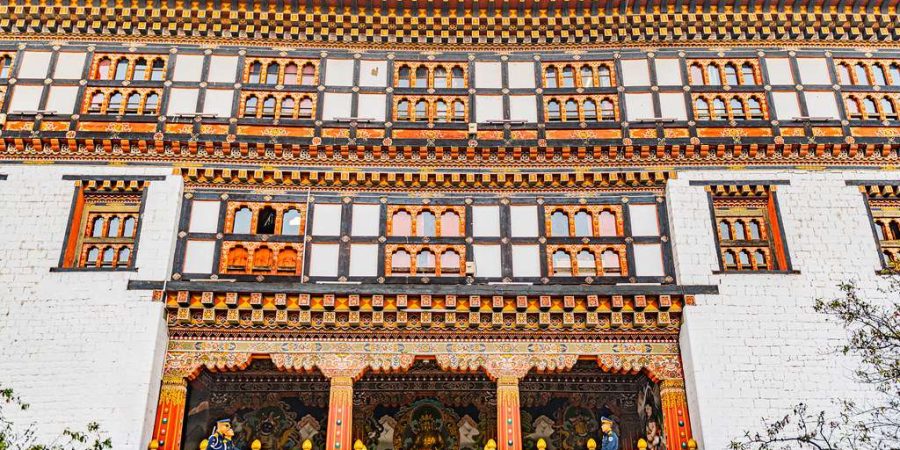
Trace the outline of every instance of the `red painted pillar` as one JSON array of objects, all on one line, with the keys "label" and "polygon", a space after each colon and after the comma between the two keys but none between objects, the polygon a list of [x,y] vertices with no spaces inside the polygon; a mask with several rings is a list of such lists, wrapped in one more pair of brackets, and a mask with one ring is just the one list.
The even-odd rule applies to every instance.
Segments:
[{"label": "red painted pillar", "polygon": [[163,376],[152,439],[157,442],[159,450],[180,450],[181,436],[186,407],[187,387],[187,382],[185,377],[175,374],[168,374]]},{"label": "red painted pillar", "polygon": [[683,379],[666,379],[661,382],[660,387],[660,393],[664,423],[663,425],[666,437],[666,444],[668,450],[688,449],[688,442],[692,437],[688,412],[687,405],[685,386]]},{"label": "red painted pillar", "polygon": [[328,420],[326,428],[326,450],[352,450],[352,421],[353,381],[351,377],[343,376],[331,377]]},{"label": "red painted pillar", "polygon": [[498,450],[522,450],[520,410],[520,404],[518,382],[518,378],[514,376],[502,376],[497,379],[497,444]]}]

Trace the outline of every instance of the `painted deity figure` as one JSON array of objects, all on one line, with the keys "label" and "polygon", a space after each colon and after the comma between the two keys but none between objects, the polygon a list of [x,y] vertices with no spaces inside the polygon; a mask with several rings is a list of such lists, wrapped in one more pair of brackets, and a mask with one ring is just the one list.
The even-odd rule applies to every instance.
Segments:
[{"label": "painted deity figure", "polygon": [[216,428],[208,439],[207,450],[238,450],[238,449],[232,440],[235,434],[232,428],[230,419],[221,419],[216,422]]},{"label": "painted deity figure", "polygon": [[415,441],[413,450],[441,450],[444,444],[443,439],[439,431],[434,429],[434,418],[429,414],[425,414],[420,418],[419,425],[419,429]]},{"label": "painted deity figure", "polygon": [[613,430],[613,424],[612,420],[606,417],[601,417],[601,431],[602,433],[600,450],[619,450],[619,439],[617,434]]}]

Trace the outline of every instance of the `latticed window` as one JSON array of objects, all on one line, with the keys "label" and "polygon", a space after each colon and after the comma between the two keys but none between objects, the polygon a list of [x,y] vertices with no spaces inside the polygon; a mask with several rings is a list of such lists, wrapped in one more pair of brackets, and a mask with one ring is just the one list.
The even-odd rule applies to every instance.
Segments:
[{"label": "latticed window", "polygon": [[897,193],[898,186],[872,185],[874,186],[859,186],[867,201],[871,216],[873,230],[879,247],[882,264],[886,268],[895,267],[900,258],[900,197]]},{"label": "latticed window", "polygon": [[298,245],[296,239],[305,230],[305,205],[286,202],[265,202],[236,200],[227,202],[223,231],[224,239],[221,243],[219,272],[238,275],[295,275],[299,273],[301,263],[302,245]]},{"label": "latticed window", "polygon": [[122,81],[126,80],[145,81],[161,81],[165,78],[166,57],[161,55],[157,56],[149,55],[109,55],[99,54],[95,56],[90,76],[91,79],[100,80],[111,80]]},{"label": "latticed window", "polygon": [[773,271],[788,270],[786,251],[781,235],[773,189],[769,186],[741,186],[726,185],[708,187],[713,205],[716,237],[720,254],[721,267],[725,271]]}]

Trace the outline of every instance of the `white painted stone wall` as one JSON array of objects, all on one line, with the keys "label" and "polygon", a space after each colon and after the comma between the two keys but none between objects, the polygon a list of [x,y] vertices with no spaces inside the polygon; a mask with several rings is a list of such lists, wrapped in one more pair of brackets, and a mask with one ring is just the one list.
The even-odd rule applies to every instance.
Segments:
[{"label": "white painted stone wall", "polygon": [[[112,440],[115,449],[145,448],[150,437],[159,388],[166,337],[162,303],[151,303],[149,291],[126,290],[128,279],[163,280],[169,275],[182,191],[182,181],[167,168],[122,168],[52,165],[48,166],[0,165],[0,174],[8,174],[8,179],[0,182],[0,383],[15,390],[31,407],[26,412],[14,414],[15,424],[37,423],[41,436],[54,437],[66,427],[83,430],[88,422],[97,421]],[[67,229],[74,191],[74,182],[61,180],[63,175],[166,175],[167,180],[151,182],[140,230],[135,272],[50,272],[58,264]]]},{"label": "white painted stone wall", "polygon": [[[679,284],[718,285],[719,295],[704,295],[696,297],[696,305],[687,307],[680,339],[686,378],[692,426],[702,449],[724,450],[730,441],[743,435],[745,430],[762,431],[761,418],[778,419],[789,413],[795,404],[806,401],[811,411],[834,410],[833,400],[843,398],[867,399],[874,393],[854,381],[851,371],[858,366],[853,358],[840,356],[835,349],[847,339],[844,329],[812,310],[816,298],[838,298],[838,283],[855,279],[866,296],[881,298],[877,287],[886,281],[875,273],[881,267],[863,198],[857,187],[846,185],[845,180],[899,180],[900,174],[881,171],[795,171],[786,169],[758,171],[682,171],[666,187]],[[789,180],[790,185],[776,187],[787,248],[796,274],[712,274],[718,268],[714,233],[706,191],[703,186],[689,186],[690,180]]]}]

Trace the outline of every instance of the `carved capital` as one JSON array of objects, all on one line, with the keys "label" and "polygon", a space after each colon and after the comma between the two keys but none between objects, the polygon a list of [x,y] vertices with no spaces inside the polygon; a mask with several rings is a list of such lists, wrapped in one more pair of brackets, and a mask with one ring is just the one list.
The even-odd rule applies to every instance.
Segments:
[{"label": "carved capital", "polygon": [[549,354],[506,354],[502,355],[484,354],[437,354],[436,358],[439,366],[446,370],[475,371],[482,368],[490,378],[497,380],[513,378],[517,380],[523,378],[530,370],[535,369],[539,371],[554,371],[572,368],[577,360],[577,355]]},{"label": "carved capital", "polygon": [[642,370],[646,371],[649,377],[655,381],[663,380],[682,379],[682,370],[680,361],[677,355],[643,354],[602,354],[597,357],[598,363],[605,371],[616,372],[637,372]]},{"label": "carved capital", "polygon": [[333,379],[343,377],[354,379],[359,378],[367,368],[377,371],[393,371],[407,369],[412,366],[414,355],[410,354],[342,354],[338,353],[328,354],[308,354],[274,353],[271,357],[276,366],[282,369],[300,371],[310,371],[317,367],[326,377]]},{"label": "carved capital", "polygon": [[684,379],[668,379],[662,381],[660,384],[660,396],[663,408],[685,408],[687,403]]}]

